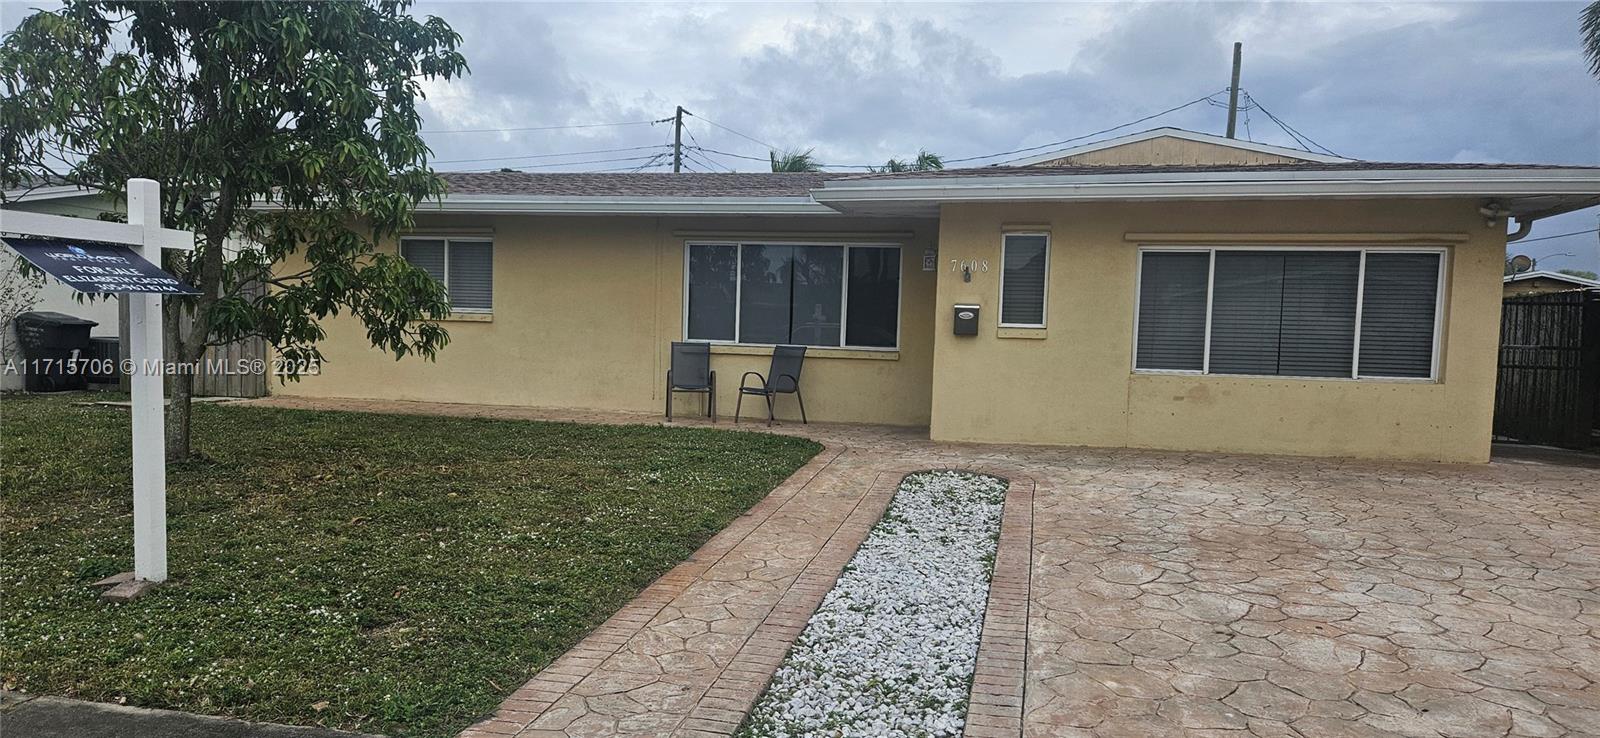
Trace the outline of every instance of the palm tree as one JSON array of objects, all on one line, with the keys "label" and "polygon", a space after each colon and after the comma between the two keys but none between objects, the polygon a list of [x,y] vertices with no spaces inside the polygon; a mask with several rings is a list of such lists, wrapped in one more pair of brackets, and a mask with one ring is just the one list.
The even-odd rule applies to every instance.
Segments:
[{"label": "palm tree", "polygon": [[1590,70],[1593,75],[1600,78],[1600,0],[1588,5],[1580,14],[1581,24],[1581,31],[1584,38],[1585,54],[1589,61]]},{"label": "palm tree", "polygon": [[808,149],[804,151],[792,151],[786,152],[780,156],[777,151],[768,151],[771,164],[771,172],[821,172],[821,165],[812,156],[814,149]]},{"label": "palm tree", "polygon": [[938,155],[920,149],[918,156],[913,160],[909,162],[891,158],[881,167],[871,170],[877,172],[899,172],[922,171],[943,170],[942,158]]}]

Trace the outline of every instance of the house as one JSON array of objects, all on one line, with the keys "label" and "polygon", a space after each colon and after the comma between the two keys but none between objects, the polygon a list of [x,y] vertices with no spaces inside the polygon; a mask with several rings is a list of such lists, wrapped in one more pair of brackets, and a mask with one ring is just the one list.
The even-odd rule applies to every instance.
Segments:
[{"label": "house", "polygon": [[1600,290],[1600,281],[1557,272],[1536,270],[1503,276],[1503,293],[1505,297],[1542,294],[1578,290]]},{"label": "house", "polygon": [[[451,343],[434,361],[400,360],[371,348],[361,327],[348,317],[329,320],[321,374],[272,388],[281,394],[659,412],[671,341],[710,341],[724,423],[743,371],[765,371],[774,343],[809,344],[803,381],[811,420],[923,426],[935,440],[1476,461],[1488,459],[1496,370],[1496,327],[1508,224],[1600,204],[1600,168],[1362,162],[1168,129],[1043,154],[999,167],[890,174],[720,174],[462,173],[445,175],[450,192],[418,213],[414,231],[381,246],[437,274],[452,293]],[[978,335],[954,335],[955,305],[977,305]],[[791,397],[783,397],[779,416],[798,419]]]},{"label": "house", "polygon": [[[89,334],[93,337],[116,338],[119,334],[118,297],[112,296],[90,300],[71,288],[50,279],[45,279],[24,311],[49,311],[62,313],[96,322]],[[94,218],[105,212],[119,212],[122,208],[106,196],[69,185],[51,185],[24,190],[8,191],[5,198],[7,207],[32,212]],[[12,356],[10,352],[17,347],[14,327],[8,324],[0,327],[0,367],[8,360],[21,360],[20,356]],[[11,278],[11,272],[18,270],[18,255],[6,246],[0,245],[0,280]],[[25,386],[22,373],[0,371],[0,391],[19,391]]]}]

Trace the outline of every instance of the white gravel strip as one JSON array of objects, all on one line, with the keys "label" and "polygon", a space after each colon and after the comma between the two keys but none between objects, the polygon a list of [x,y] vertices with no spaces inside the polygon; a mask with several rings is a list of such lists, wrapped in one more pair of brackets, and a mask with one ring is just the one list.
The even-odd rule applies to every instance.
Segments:
[{"label": "white gravel strip", "polygon": [[751,738],[817,736],[958,736],[962,732],[981,633],[1007,482],[994,477],[956,472],[921,472],[905,478],[881,521],[871,531],[807,625],[748,718],[740,734]]}]

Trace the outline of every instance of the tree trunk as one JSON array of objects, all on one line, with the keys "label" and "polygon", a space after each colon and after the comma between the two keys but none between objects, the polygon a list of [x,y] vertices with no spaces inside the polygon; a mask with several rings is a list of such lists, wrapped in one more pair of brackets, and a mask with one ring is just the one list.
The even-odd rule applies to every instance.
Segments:
[{"label": "tree trunk", "polygon": [[191,451],[191,400],[193,392],[194,375],[184,363],[194,361],[188,356],[195,351],[183,330],[183,305],[170,300],[163,308],[164,359],[177,367],[176,371],[169,373],[165,378],[167,404],[165,408],[165,455],[168,461],[181,461],[189,458]]},{"label": "tree trunk", "polygon": [[165,411],[165,454],[168,461],[182,461],[190,456],[191,403],[194,375],[186,370],[180,370],[170,376],[168,395],[169,401]]}]

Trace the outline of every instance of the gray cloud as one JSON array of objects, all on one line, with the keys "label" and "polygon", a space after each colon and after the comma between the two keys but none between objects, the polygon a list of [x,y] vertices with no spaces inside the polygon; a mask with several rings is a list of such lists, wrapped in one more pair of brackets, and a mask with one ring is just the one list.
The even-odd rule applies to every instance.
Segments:
[{"label": "gray cloud", "polygon": [[[1581,3],[1341,3],[557,4],[502,2],[423,2],[413,12],[443,16],[462,34],[473,75],[460,83],[431,86],[424,110],[430,130],[574,125],[664,118],[680,103],[703,118],[688,123],[695,140],[709,148],[762,158],[766,147],[713,127],[708,119],[779,147],[814,148],[824,161],[843,164],[875,163],[926,148],[949,157],[971,156],[1056,141],[1126,122],[1226,87],[1231,42],[1245,42],[1244,87],[1263,105],[1315,140],[1344,155],[1381,160],[1488,161],[1600,164],[1600,84],[1586,74],[1576,26]],[[596,169],[642,164],[662,149],[515,160],[517,156],[667,144],[670,126],[632,125],[548,131],[428,135],[441,169],[524,167],[612,158],[629,160],[542,168]],[[1589,234],[1516,247],[1536,255],[1571,251],[1575,257],[1550,257],[1545,266],[1600,268],[1600,240]],[[1127,131],[1163,124],[1221,133],[1224,111],[1204,103]],[[1541,222],[1533,236],[1595,228],[1597,215],[1592,210]],[[1257,140],[1292,146],[1292,139],[1253,109],[1246,132]],[[707,154],[691,166],[760,169],[760,162]],[[0,2],[0,27],[10,28],[29,4]]]}]

